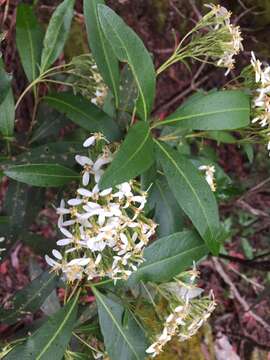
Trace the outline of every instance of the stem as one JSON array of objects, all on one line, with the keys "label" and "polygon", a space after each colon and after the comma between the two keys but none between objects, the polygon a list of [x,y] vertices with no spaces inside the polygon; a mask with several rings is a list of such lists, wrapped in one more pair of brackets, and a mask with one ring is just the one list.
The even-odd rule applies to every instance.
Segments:
[{"label": "stem", "polygon": [[93,351],[98,352],[100,351],[96,349],[90,345],[78,335],[74,332],[72,333],[74,337],[75,337],[86,346]]},{"label": "stem", "polygon": [[110,283],[114,281],[113,279],[107,279],[109,280],[105,280],[97,283],[94,283],[90,285],[86,285],[86,287],[92,287],[90,288],[94,287],[99,286],[109,283]]},{"label": "stem", "polygon": [[21,95],[20,96],[17,101],[15,107],[15,109],[16,111],[18,107],[23,98],[27,93],[30,89],[38,83],[43,81],[41,77],[38,78],[28,85]]}]

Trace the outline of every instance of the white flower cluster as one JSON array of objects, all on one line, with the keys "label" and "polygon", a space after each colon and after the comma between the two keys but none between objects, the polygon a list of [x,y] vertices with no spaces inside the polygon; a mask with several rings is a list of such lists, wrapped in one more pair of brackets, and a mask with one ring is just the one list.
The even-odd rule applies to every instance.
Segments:
[{"label": "white flower cluster", "polygon": [[95,60],[91,54],[82,54],[84,55],[77,56],[72,59],[70,72],[72,76],[69,80],[72,84],[75,94],[80,93],[86,98],[90,100],[94,104],[100,106],[104,105],[104,100],[107,94],[108,89],[101,75],[98,70]]},{"label": "white flower cluster", "polygon": [[54,270],[63,272],[67,280],[71,282],[85,278],[90,280],[96,277],[109,277],[113,279],[127,279],[143,260],[143,251],[149,240],[155,231],[156,225],[151,219],[147,219],[142,213],[146,202],[146,193],[140,190],[138,185],[134,182],[125,182],[113,188],[103,190],[99,189],[98,183],[107,165],[112,161],[113,155],[103,136],[97,133],[87,139],[84,143],[84,147],[91,147],[96,156],[94,161],[88,156],[76,155],[76,161],[83,167],[82,174],[82,181],[83,187],[78,187],[76,198],[69,199],[66,206],[64,199],[57,211],[59,215],[58,226],[64,237],[57,242],[58,246],[62,247],[64,251],[53,250],[54,259],[46,255],[46,261]]},{"label": "white flower cluster", "polygon": [[256,58],[254,53],[252,51],[251,64],[255,73],[255,81],[257,85],[258,83],[258,87],[255,91],[255,94],[252,106],[255,113],[255,116],[251,123],[255,123],[259,122],[259,125],[263,128],[269,128],[269,132],[266,133],[269,138],[267,148],[270,152],[270,66],[268,65],[263,68],[261,62]]},{"label": "white flower cluster", "polygon": [[[164,291],[170,308],[172,310],[166,318],[163,327],[162,333],[157,336],[155,342],[145,351],[153,357],[155,357],[163,351],[165,345],[175,337],[177,337],[180,341],[184,341],[193,336],[210,316],[216,306],[214,299],[213,292],[210,293],[209,297],[205,297],[198,299],[193,299],[202,293],[203,290],[196,287],[193,283],[199,274],[195,269],[191,271],[182,274],[185,276],[190,273],[190,284],[178,280],[174,282],[161,285],[163,295]],[[173,308],[171,308],[171,304],[173,304]]]},{"label": "white flower cluster", "polygon": [[210,165],[201,165],[200,167],[199,165],[199,170],[204,172],[205,174],[205,178],[211,189],[214,193],[216,191],[216,187],[215,176],[214,177],[215,171],[215,167]]},{"label": "white flower cluster", "polygon": [[224,53],[217,62],[217,66],[227,68],[226,75],[233,69],[235,65],[235,61],[234,57],[241,51],[243,50],[242,40],[240,28],[241,27],[231,24],[230,20],[232,13],[225,8],[219,5],[207,4],[205,6],[211,9],[211,13],[215,15],[216,21],[215,30],[224,29],[228,36],[228,40],[223,45],[224,49]]},{"label": "white flower cluster", "polygon": [[108,89],[104,82],[103,78],[102,77],[98,71],[97,64],[96,66],[95,64],[91,66],[93,73],[93,78],[95,82],[95,91],[94,96],[91,100],[91,101],[93,104],[102,106],[104,102],[104,100],[108,92]]}]

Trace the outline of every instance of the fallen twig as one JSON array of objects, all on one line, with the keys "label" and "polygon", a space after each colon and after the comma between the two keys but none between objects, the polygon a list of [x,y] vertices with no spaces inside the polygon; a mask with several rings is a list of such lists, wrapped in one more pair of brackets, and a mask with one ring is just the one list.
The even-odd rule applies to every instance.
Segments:
[{"label": "fallen twig", "polygon": [[246,313],[247,313],[257,321],[263,328],[269,332],[270,332],[270,324],[264,321],[261,317],[256,314],[251,310],[249,305],[245,300],[240,294],[237,288],[230,278],[225,272],[221,264],[217,258],[213,258],[212,260],[215,266],[215,268],[218,273],[225,283],[229,286],[231,291],[235,298],[241,305]]}]

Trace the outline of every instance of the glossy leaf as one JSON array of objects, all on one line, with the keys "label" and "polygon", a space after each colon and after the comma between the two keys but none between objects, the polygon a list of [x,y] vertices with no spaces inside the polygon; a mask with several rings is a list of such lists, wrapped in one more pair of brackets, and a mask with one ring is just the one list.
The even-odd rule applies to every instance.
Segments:
[{"label": "glossy leaf", "polygon": [[58,187],[63,185],[73,180],[78,180],[79,176],[77,173],[70,169],[60,165],[56,164],[31,164],[27,165],[17,165],[9,167],[8,169],[4,171],[4,174],[9,177],[16,181],[25,183],[30,185],[44,187]]},{"label": "glossy leaf", "polygon": [[107,84],[111,90],[115,99],[116,109],[119,104],[119,66],[118,61],[116,57],[113,53],[112,47],[105,37],[102,31],[99,21],[97,11],[97,4],[104,4],[104,0],[84,0],[84,13],[89,45],[96,62],[98,68],[104,80]]},{"label": "glossy leaf", "polygon": [[20,359],[31,360],[61,360],[65,352],[72,335],[73,328],[76,321],[77,309],[77,296],[73,301],[68,302],[65,306],[52,316],[31,336],[28,339],[24,344],[18,346],[5,357],[6,360],[16,360]]},{"label": "glossy leaf", "polygon": [[5,324],[11,325],[25,317],[27,314],[36,312],[42,305],[47,297],[48,297],[55,287],[56,287],[58,279],[56,275],[48,272],[44,272],[34,280],[26,287],[18,292],[8,301],[9,305],[9,309],[0,309],[0,321]]},{"label": "glossy leaf", "polygon": [[147,203],[150,208],[153,207],[154,209],[154,220],[158,225],[156,233],[161,237],[166,236],[179,231],[183,229],[183,213],[174,196],[172,193],[164,176],[158,176],[155,173],[155,179],[149,191]]},{"label": "glossy leaf", "polygon": [[132,274],[128,281],[130,286],[132,286],[139,281],[148,282],[148,281],[155,282],[163,282],[171,280],[176,275],[192,266],[193,261],[197,262],[208,253],[207,247],[201,238],[197,234],[196,232],[190,231],[182,231],[166,237],[164,237],[156,241],[145,249],[144,254],[144,258],[145,260],[138,270]]},{"label": "glossy leaf", "polygon": [[115,56],[122,62],[127,62],[129,65],[135,79],[139,94],[137,104],[137,111],[139,115],[143,120],[147,120],[151,112],[155,94],[155,90],[156,80],[154,66],[150,55],[141,40],[133,30],[125,24],[123,20],[112,10],[108,7],[104,5],[98,5],[98,12],[101,26],[105,36],[112,46]]},{"label": "glossy leaf", "polygon": [[154,161],[154,145],[148,124],[144,122],[140,122],[131,127],[123,143],[119,149],[113,161],[105,172],[100,181],[99,186],[104,189],[127,181],[141,174],[149,168]]},{"label": "glossy leaf", "polygon": [[194,101],[189,101],[178,109],[173,114],[157,125],[157,126],[174,125],[184,128],[199,130],[230,130],[245,127],[250,123],[250,101],[248,95],[241,91],[235,90],[229,90],[225,91],[221,91],[213,92],[207,95],[201,95],[194,99]]},{"label": "glossy leaf", "polygon": [[12,78],[11,75],[7,74],[4,67],[4,63],[1,57],[0,58],[0,105],[6,97],[7,94],[10,88]]},{"label": "glossy leaf", "polygon": [[40,63],[42,47],[43,36],[43,32],[38,22],[33,9],[33,6],[25,4],[20,4],[17,8],[16,29],[16,44],[25,73],[29,81],[30,82],[36,79],[39,71],[38,66]]},{"label": "glossy leaf", "polygon": [[5,98],[0,105],[0,131],[4,137],[8,138],[12,136],[14,132],[15,114],[15,107],[13,93],[11,87],[10,87]]},{"label": "glossy leaf", "polygon": [[127,317],[126,319],[126,325],[122,322],[125,309],[122,305],[101,294],[101,293],[93,287],[93,291],[96,298],[101,329],[104,339],[106,350],[112,360],[143,360],[146,356],[145,351],[147,347],[146,341],[142,330],[134,319],[130,313],[126,312]]},{"label": "glossy leaf", "polygon": [[70,92],[63,93],[56,93],[50,94],[43,99],[52,107],[60,112],[65,114],[68,118],[78,125],[87,130],[93,132],[101,132],[110,140],[115,140],[120,137],[120,133],[118,127],[114,121],[104,112],[86,99],[79,95],[74,95]]},{"label": "glossy leaf", "polygon": [[197,230],[205,241],[208,247],[213,254],[218,254],[219,249],[218,234],[220,228],[217,204],[214,196],[209,186],[203,176],[199,171],[191,162],[191,161],[167,145],[156,141],[157,159],[160,162],[169,185],[179,205],[190,219]]},{"label": "glossy leaf", "polygon": [[74,0],[64,0],[56,9],[53,14],[50,20],[44,39],[43,44],[43,48],[41,58],[41,74],[49,68],[55,61],[59,56],[63,50],[66,41],[68,37],[72,19],[73,15]]}]

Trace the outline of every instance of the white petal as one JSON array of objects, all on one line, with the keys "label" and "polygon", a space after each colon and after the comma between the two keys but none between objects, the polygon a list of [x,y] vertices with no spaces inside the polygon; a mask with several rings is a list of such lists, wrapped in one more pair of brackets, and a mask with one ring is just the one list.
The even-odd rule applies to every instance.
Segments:
[{"label": "white petal", "polygon": [[88,258],[81,258],[79,259],[75,259],[71,260],[68,264],[70,266],[76,265],[83,266],[87,265],[90,261],[90,259]]},{"label": "white petal", "polygon": [[98,217],[98,222],[99,226],[103,226],[105,222],[105,214],[104,213],[100,213]]},{"label": "white petal", "polygon": [[56,259],[57,258],[58,260],[62,260],[62,256],[60,252],[58,250],[54,249],[53,248],[52,253]]},{"label": "white petal", "polygon": [[71,232],[70,232],[66,229],[61,227],[60,230],[67,238],[72,238],[73,236]]},{"label": "white petal", "polygon": [[94,135],[90,137],[85,140],[83,144],[84,147],[89,147],[95,143],[96,137],[95,135]]},{"label": "white petal", "polygon": [[79,155],[76,155],[75,158],[76,162],[80,164],[82,166],[87,165],[91,165],[91,166],[93,165],[93,161],[88,157]]},{"label": "white petal", "polygon": [[82,204],[83,200],[82,202],[82,199],[79,199],[76,198],[68,200],[68,205],[72,206],[76,206]]},{"label": "white petal", "polygon": [[77,191],[81,196],[90,197],[92,196],[92,192],[88,190],[83,188],[79,188]]},{"label": "white petal", "polygon": [[74,220],[67,220],[69,221],[65,221],[61,223],[62,227],[67,227],[72,225],[76,223],[76,221]]},{"label": "white petal", "polygon": [[88,172],[84,172],[82,180],[83,185],[86,186],[89,184],[90,176]]},{"label": "white petal", "polygon": [[45,255],[45,260],[49,266],[55,267],[53,266],[58,265],[58,263],[47,255]]},{"label": "white petal", "polygon": [[105,196],[109,195],[112,191],[112,188],[107,188],[109,189],[106,189],[100,192],[100,196]]},{"label": "white petal", "polygon": [[62,239],[58,240],[56,244],[59,246],[65,246],[71,243],[71,239],[69,238],[65,238],[67,239]]},{"label": "white petal", "polygon": [[99,170],[95,172],[94,175],[96,183],[98,183],[100,179],[104,172],[105,171]]}]

